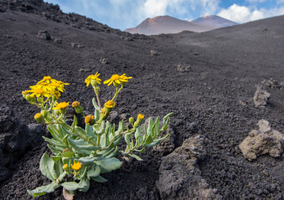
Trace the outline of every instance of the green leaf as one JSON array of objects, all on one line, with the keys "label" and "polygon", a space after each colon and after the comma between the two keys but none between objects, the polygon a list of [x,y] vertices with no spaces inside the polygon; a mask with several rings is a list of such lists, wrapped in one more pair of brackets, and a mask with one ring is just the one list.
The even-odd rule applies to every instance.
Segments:
[{"label": "green leaf", "polygon": [[91,177],[93,180],[101,183],[107,182],[107,180],[103,178],[103,177],[99,175],[100,176],[95,177]]},{"label": "green leaf", "polygon": [[60,186],[59,183],[53,182],[49,184],[48,185],[39,187],[33,190],[28,190],[28,193],[34,197],[40,196],[45,194],[48,193],[54,192],[54,190],[58,188]]},{"label": "green leaf", "polygon": [[127,134],[125,134],[124,137],[126,144],[127,142],[127,147],[130,148],[130,136]]},{"label": "green leaf", "polygon": [[55,162],[62,159],[62,157],[56,156],[51,156],[51,157],[53,160]]},{"label": "green leaf", "polygon": [[77,127],[78,122],[77,118],[74,114],[74,119],[72,125],[71,125],[74,129],[76,125]]},{"label": "green leaf", "polygon": [[63,166],[62,158],[61,157],[57,157],[56,160],[56,161],[52,158],[53,159],[55,163],[54,164],[54,168],[56,172],[57,176],[58,179],[58,176],[64,173]]},{"label": "green leaf", "polygon": [[143,161],[143,159],[138,156],[134,154],[130,154],[128,155],[138,160],[139,161]]},{"label": "green leaf", "polygon": [[95,157],[91,155],[86,157],[82,157],[78,160],[81,162],[88,164],[89,163],[93,163],[93,161],[101,159],[99,157]]},{"label": "green leaf", "polygon": [[116,146],[115,150],[111,153],[109,155],[105,156],[105,158],[109,158],[114,157],[118,154],[119,150],[120,149]]},{"label": "green leaf", "polygon": [[[63,128],[65,132],[70,135],[73,135],[72,129],[69,125],[65,124],[61,124],[62,130]],[[73,130],[75,126],[76,125],[74,125]]]},{"label": "green leaf", "polygon": [[149,135],[146,140],[144,144],[146,145],[151,143],[152,141],[153,143],[153,140],[151,136],[152,135]]},{"label": "green leaf", "polygon": [[97,165],[93,165],[91,169],[87,172],[87,176],[88,178],[93,177],[98,177],[96,176],[100,175],[101,171],[99,166]]},{"label": "green leaf", "polygon": [[114,147],[112,148],[110,148],[109,151],[108,151],[103,154],[102,153],[102,157],[105,157],[111,154],[115,149]]},{"label": "green leaf", "polygon": [[101,113],[100,112],[98,109],[95,109],[94,113],[94,117],[95,121],[99,121]]},{"label": "green leaf", "polygon": [[95,98],[93,98],[92,101],[93,104],[95,109],[97,110],[101,110],[100,109],[97,103]]},{"label": "green leaf", "polygon": [[101,167],[101,173],[105,173],[110,172],[113,170],[115,170],[121,167],[122,163],[122,162],[115,158],[101,158],[100,160],[96,161],[93,162],[95,163]]},{"label": "green leaf", "polygon": [[90,181],[86,176],[83,180],[82,178],[81,181],[79,183],[79,187],[80,187],[79,191],[86,192],[89,190],[90,185]]},{"label": "green leaf", "polygon": [[64,143],[57,141],[53,139],[48,138],[44,136],[42,136],[44,140],[50,143],[50,144],[55,146],[58,147],[65,148],[63,149],[67,148]]},{"label": "green leaf", "polygon": [[48,125],[47,127],[49,131],[55,140],[56,138],[57,141],[61,141],[63,139],[60,138],[58,130],[53,126],[55,125]]},{"label": "green leaf", "polygon": [[43,175],[47,177],[48,178],[53,181],[57,179],[58,175],[57,175],[55,170],[54,167],[54,163],[53,159],[49,157],[46,153],[44,153],[41,159],[40,164],[40,169]]},{"label": "green leaf", "polygon": [[87,173],[87,168],[89,168],[85,166],[87,165],[82,165],[82,169],[81,167],[79,174],[77,175],[79,176],[81,180],[85,177]]},{"label": "green leaf", "polygon": [[90,137],[94,139],[95,141],[97,138],[98,137],[94,134],[93,127],[87,124],[85,126],[85,131],[88,137]]},{"label": "green leaf", "polygon": [[152,133],[155,133],[153,135],[155,136],[152,138],[156,138],[157,137],[159,133],[159,127],[160,119],[159,115],[156,119],[154,124]]},{"label": "green leaf", "polygon": [[53,146],[49,144],[47,144],[47,145],[54,155],[60,155],[64,149],[65,148],[58,148]]},{"label": "green leaf", "polygon": [[74,140],[71,138],[69,138],[70,143],[76,150],[77,151],[79,152],[81,149],[83,152],[83,149],[85,153],[86,149],[88,151],[95,151],[99,149],[101,147],[95,146],[94,146],[90,144],[82,139]]},{"label": "green leaf", "polygon": [[69,132],[65,131],[65,128],[62,127],[64,126],[60,124],[59,126],[58,124],[58,129],[60,133],[63,138],[69,135]]},{"label": "green leaf", "polygon": [[152,135],[152,129],[154,125],[154,123],[152,118],[149,118],[148,126],[147,131],[148,135]]},{"label": "green leaf", "polygon": [[124,127],[124,120],[123,120],[119,122],[119,125],[117,131],[115,131],[115,136],[119,135],[122,131],[123,133]]},{"label": "green leaf", "polygon": [[71,190],[72,191],[76,190],[80,188],[80,185],[78,183],[74,182],[65,182],[60,185],[62,186],[67,190]]},{"label": "green leaf", "polygon": [[84,129],[78,126],[75,126],[75,132],[82,136],[86,136],[86,133]]},{"label": "green leaf", "polygon": [[141,153],[145,153],[145,148],[139,150],[137,149],[133,150]]},{"label": "green leaf", "polygon": [[164,116],[163,120],[163,124],[165,124],[165,123],[169,118],[169,117],[173,115],[173,111],[172,113],[170,113],[165,116]]},{"label": "green leaf", "polygon": [[122,135],[121,135],[115,139],[113,143],[114,145],[115,146],[116,146],[120,143],[122,139]]}]

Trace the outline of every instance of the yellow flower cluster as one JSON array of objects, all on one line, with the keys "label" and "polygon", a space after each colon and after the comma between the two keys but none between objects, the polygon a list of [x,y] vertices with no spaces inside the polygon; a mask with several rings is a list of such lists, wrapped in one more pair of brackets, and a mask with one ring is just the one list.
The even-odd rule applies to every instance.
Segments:
[{"label": "yellow flower cluster", "polygon": [[54,79],[53,79],[49,76],[44,76],[42,80],[37,83],[37,84],[29,87],[32,89],[23,91],[22,93],[24,97],[28,95],[33,98],[35,95],[38,99],[40,97],[44,97],[49,98],[52,96],[53,96],[57,99],[61,96],[60,92],[64,92],[65,91],[64,87],[65,85],[69,85],[69,83],[63,83],[62,81],[58,81]]}]

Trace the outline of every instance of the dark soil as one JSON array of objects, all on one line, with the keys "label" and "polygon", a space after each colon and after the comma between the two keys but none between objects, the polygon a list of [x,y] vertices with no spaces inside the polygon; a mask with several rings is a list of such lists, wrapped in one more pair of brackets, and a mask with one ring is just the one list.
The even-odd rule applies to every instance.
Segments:
[{"label": "dark soil", "polygon": [[[20,122],[27,125],[35,122],[32,116],[39,111],[23,98],[21,92],[48,75],[55,79],[70,83],[61,97],[62,101],[80,101],[85,110],[93,112],[91,100],[94,96],[93,90],[85,86],[84,81],[87,76],[99,72],[102,80],[106,80],[113,74],[124,74],[133,77],[117,99],[116,111],[120,114],[127,113],[135,117],[140,112],[147,116],[161,116],[174,111],[171,121],[175,131],[176,138],[175,143],[176,147],[181,146],[184,140],[192,136],[199,134],[207,138],[207,157],[198,164],[203,177],[212,188],[216,188],[223,199],[284,199],[284,167],[283,158],[274,158],[264,155],[251,162],[244,158],[238,146],[247,136],[250,131],[257,128],[256,124],[261,118],[271,122],[272,128],[284,133],[284,91],[277,88],[264,87],[272,95],[264,109],[255,108],[252,99],[256,90],[256,85],[261,85],[262,81],[272,78],[279,82],[284,82],[284,16],[277,17],[201,33],[184,32],[179,34],[154,36],[132,35],[111,28],[75,14],[63,14],[58,7],[38,1],[25,1],[13,4],[0,0],[0,102],[13,110]],[[159,178],[159,167],[162,156],[166,155],[150,149],[142,156],[143,162],[132,160],[121,169],[102,175],[109,181],[103,184],[92,182],[88,192],[76,193],[75,199],[160,199],[155,183]],[[9,177],[0,184],[0,199],[33,199],[26,191],[49,183],[49,180],[42,175],[39,169],[40,156],[49,150],[43,140],[24,150],[19,159],[5,163],[4,168],[9,169]],[[114,88],[101,85],[101,99],[103,103],[113,95]],[[55,193],[45,195],[37,199],[63,199],[60,188]],[[51,36],[50,41],[36,37],[41,29],[47,30]],[[72,48],[71,43],[83,44],[82,48]],[[159,55],[151,56],[150,50],[155,50]],[[99,61],[105,57],[109,64],[104,64]],[[55,43],[53,39],[62,39],[61,43]],[[190,126],[194,121],[195,129]],[[5,161],[5,149],[2,150]]]}]

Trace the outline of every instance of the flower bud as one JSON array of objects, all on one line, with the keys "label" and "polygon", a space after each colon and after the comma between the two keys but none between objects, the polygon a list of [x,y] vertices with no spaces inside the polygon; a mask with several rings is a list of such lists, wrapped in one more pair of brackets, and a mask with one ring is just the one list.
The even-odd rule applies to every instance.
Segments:
[{"label": "flower bud", "polygon": [[101,110],[101,114],[104,115],[106,114],[106,110],[104,108]]},{"label": "flower bud", "polygon": [[61,114],[60,109],[54,109],[54,113],[57,115],[60,115]]},{"label": "flower bud", "polygon": [[44,119],[41,113],[37,113],[34,117],[34,118],[37,122],[42,123],[44,122]]},{"label": "flower bud", "polygon": [[74,157],[74,153],[69,149],[68,148],[64,149],[62,153],[64,153],[62,154],[68,157]]},{"label": "flower bud", "polygon": [[130,116],[129,121],[132,125],[134,123],[134,119],[135,118],[131,117]]},{"label": "flower bud", "polygon": [[72,107],[76,110],[74,111],[78,114],[82,114],[83,112],[83,108],[80,104],[80,102],[76,101],[75,100],[72,104]]},{"label": "flower bud", "polygon": [[68,164],[64,164],[63,167],[64,172],[65,171],[69,171],[69,167]]},{"label": "flower bud", "polygon": [[139,125],[140,124],[136,121],[134,124],[134,128],[137,128]]},{"label": "flower bud", "polygon": [[46,118],[48,115],[48,111],[46,110],[41,110],[41,116],[42,114],[43,118]]},{"label": "flower bud", "polygon": [[27,94],[26,99],[28,102],[35,102],[36,98],[34,96],[28,95]]},{"label": "flower bud", "polygon": [[85,117],[85,123],[89,125],[94,125],[95,123],[94,116],[90,115],[89,115]]},{"label": "flower bud", "polygon": [[138,114],[137,121],[139,123],[139,125],[144,118],[144,115],[142,114]]}]

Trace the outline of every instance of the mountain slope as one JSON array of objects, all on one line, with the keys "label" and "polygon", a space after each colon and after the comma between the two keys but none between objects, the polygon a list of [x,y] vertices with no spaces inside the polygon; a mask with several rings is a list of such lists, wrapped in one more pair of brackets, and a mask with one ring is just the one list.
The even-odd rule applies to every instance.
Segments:
[{"label": "mountain slope", "polygon": [[205,16],[198,18],[194,20],[191,21],[197,23],[198,23],[206,25],[221,27],[224,27],[236,25],[239,23],[234,22],[218,16],[214,15],[205,15]]},{"label": "mountain slope", "polygon": [[156,35],[164,33],[165,34],[169,34],[178,33],[184,31],[184,30],[196,32],[203,32],[211,30],[218,28],[218,27],[201,24],[196,23],[183,20],[181,20],[168,16],[158,16],[154,18],[148,18],[138,25],[137,27],[133,28],[126,29],[125,31],[131,33],[136,33],[148,35]]}]

